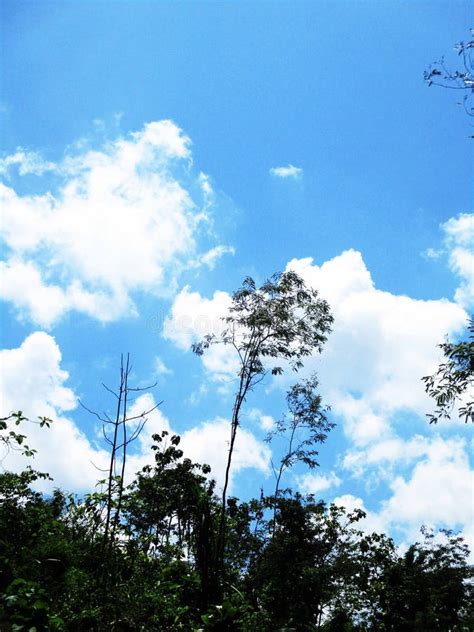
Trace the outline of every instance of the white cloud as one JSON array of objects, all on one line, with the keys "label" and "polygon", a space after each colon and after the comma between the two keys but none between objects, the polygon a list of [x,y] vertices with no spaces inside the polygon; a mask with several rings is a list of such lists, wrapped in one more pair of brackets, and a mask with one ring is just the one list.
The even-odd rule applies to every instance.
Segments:
[{"label": "white cloud", "polygon": [[317,494],[333,487],[337,487],[341,485],[342,481],[333,471],[325,475],[323,474],[309,473],[297,477],[297,484],[303,493],[308,494]]},{"label": "white cloud", "polygon": [[211,249],[199,257],[197,264],[200,265],[206,265],[210,270],[214,269],[217,262],[221,257],[227,254],[234,255],[236,250],[232,247],[220,245]]},{"label": "white cloud", "polygon": [[10,451],[2,461],[2,467],[18,472],[29,463],[37,470],[48,472],[55,480],[52,485],[60,485],[69,490],[81,491],[93,489],[96,481],[101,475],[93,466],[105,467],[108,459],[107,453],[99,448],[94,447],[69,417],[64,415],[77,407],[77,399],[73,391],[65,385],[69,374],[60,368],[61,352],[53,337],[43,332],[35,332],[26,338],[19,348],[0,350],[0,364],[2,368],[0,379],[0,400],[2,404],[2,417],[20,409],[30,420],[36,420],[38,416],[45,416],[54,420],[50,429],[40,428],[37,424],[25,422],[15,430],[27,436],[26,443],[38,451],[33,459],[26,459],[17,451]]},{"label": "white cloud", "polygon": [[345,494],[334,498],[332,502],[339,506],[345,507],[347,511],[352,511],[356,509],[363,509],[365,512],[364,502],[362,498],[355,496],[351,494]]},{"label": "white cloud", "polygon": [[260,425],[261,429],[267,432],[272,430],[275,426],[275,421],[272,416],[268,415],[262,415],[260,418]]},{"label": "white cloud", "polygon": [[[349,394],[344,393],[340,393],[336,402],[332,407],[333,411],[344,419],[346,435],[357,445],[366,445],[383,437],[391,435],[391,429],[388,415],[378,412],[374,412],[374,407],[364,398],[358,399]],[[335,396],[335,392],[331,393]]]},{"label": "white cloud", "polygon": [[[439,350],[437,346],[446,334],[452,334],[461,330],[467,322],[467,314],[460,306],[445,299],[435,300],[420,300],[383,291],[376,288],[359,252],[350,249],[317,267],[310,258],[292,260],[287,267],[296,271],[329,302],[335,317],[334,331],[330,335],[323,355],[308,359],[306,363],[308,371],[318,370],[323,395],[335,414],[344,420],[344,429],[349,439],[359,446],[391,438],[393,418],[396,413],[413,412],[422,417],[431,410],[432,404],[425,392],[421,378],[433,372],[439,364]],[[164,325],[164,336],[186,351],[207,333],[219,334],[224,326],[222,320],[231,305],[231,296],[224,292],[215,292],[212,298],[208,299],[186,287],[178,294]],[[207,350],[202,360],[211,378],[225,382],[233,377],[238,369],[238,359],[230,346],[216,345]],[[279,380],[285,385],[289,377]]]},{"label": "white cloud", "polygon": [[[465,442],[460,438],[425,437],[414,432],[428,432],[429,427],[425,415],[434,406],[426,394],[420,377],[434,373],[440,361],[439,344],[447,334],[451,336],[465,328],[468,316],[459,304],[445,300],[420,300],[385,292],[376,288],[359,252],[350,250],[317,267],[311,259],[292,260],[288,267],[295,270],[330,303],[335,317],[334,330],[321,357],[310,360],[308,370],[317,369],[324,398],[332,407],[332,412],[342,420],[349,447],[341,459],[345,471],[364,478],[367,490],[382,483],[389,486],[389,493],[376,510],[369,511],[363,529],[396,533],[407,541],[416,540],[422,523],[465,530],[472,520],[472,470],[469,465]],[[364,510],[363,499],[346,494],[334,500],[351,508],[358,506]],[[406,425],[407,418],[411,421],[409,431]]]},{"label": "white cloud", "polygon": [[[212,470],[211,476],[216,479],[219,485],[223,484],[227,460],[230,435],[230,422],[223,418],[218,418],[211,421],[206,422],[183,433],[182,438],[182,447],[186,456],[197,462],[210,464]],[[269,474],[271,453],[268,447],[257,439],[250,431],[240,427],[237,433],[231,471],[231,486],[236,475],[244,469],[252,468],[261,471],[265,476]]]},{"label": "white cloud", "polygon": [[322,356],[308,362],[309,369],[318,369],[322,391],[335,414],[343,417],[346,435],[359,446],[390,437],[393,414],[410,411],[422,416],[430,410],[431,402],[425,394],[421,377],[434,371],[439,361],[438,345],[445,335],[459,331],[466,325],[467,315],[459,305],[445,300],[419,300],[382,291],[376,288],[359,252],[349,250],[319,266],[313,264],[313,260],[309,258],[291,261],[287,267],[296,271],[329,302],[335,317],[334,328]]},{"label": "white cloud", "polygon": [[431,524],[444,523],[449,527],[455,527],[464,524],[470,524],[474,518],[473,496],[474,484],[474,472],[470,467],[465,441],[459,438],[451,438],[446,440],[438,439],[427,445],[426,456],[417,463],[409,477],[397,476],[390,485],[393,495],[384,505],[382,515],[387,522],[404,525],[409,524],[418,525],[424,522]]},{"label": "white cloud", "polygon": [[426,438],[420,435],[416,435],[408,440],[395,436],[370,443],[363,448],[350,449],[345,453],[342,464],[345,469],[359,478],[366,476],[369,470],[375,470],[378,481],[392,479],[394,472],[394,466],[407,465],[427,453],[429,445]]},{"label": "white cloud", "polygon": [[450,219],[441,226],[446,236],[445,241],[449,256],[449,263],[451,270],[460,278],[461,283],[456,291],[455,296],[456,301],[461,305],[467,308],[474,307],[474,214],[468,214],[466,213]]},{"label": "white cloud", "polygon": [[382,533],[386,533],[386,525],[377,513],[369,511],[365,505],[364,500],[360,497],[350,494],[343,494],[333,499],[333,503],[338,506],[344,507],[348,513],[358,509],[362,510],[366,513],[366,517],[357,523],[357,528],[369,534],[373,532]]},{"label": "white cloud", "polygon": [[21,176],[29,174],[40,175],[48,171],[56,171],[56,166],[54,163],[46,161],[38,153],[25,150],[19,146],[14,154],[9,155],[4,158],[0,159],[0,175],[7,175],[12,167],[17,167],[18,171]]},{"label": "white cloud", "polygon": [[275,428],[276,423],[273,417],[267,414],[265,414],[257,408],[251,408],[246,415],[248,419],[254,422],[256,421],[259,425],[262,430],[267,433]]},{"label": "white cloud", "polygon": [[163,330],[164,337],[172,341],[181,349],[186,351],[190,349],[192,343],[199,341],[207,334],[214,334],[218,335],[226,328],[223,319],[227,314],[232,300],[227,292],[216,291],[211,299],[207,299],[201,296],[199,292],[192,292],[188,285],[181,290],[174,300],[170,314],[165,320]]},{"label": "white cloud", "polygon": [[49,414],[52,410],[67,411],[74,409],[77,404],[76,398],[72,390],[64,386],[64,382],[69,378],[68,373],[60,368],[61,354],[59,347],[51,336],[43,332],[35,332],[26,338],[18,349],[5,349],[0,351],[2,371],[0,375],[2,398],[2,405],[7,414],[20,408],[28,414],[33,416]]},{"label": "white cloud", "polygon": [[45,283],[40,270],[35,263],[12,256],[8,262],[0,262],[0,281],[3,299],[10,301],[24,314],[28,314],[37,322],[47,327],[60,318],[67,310],[74,309],[84,312],[101,320],[113,320],[127,311],[134,313],[133,305],[125,292],[117,290],[113,296],[101,291],[86,291],[79,280],[74,280],[64,289],[58,285]]},{"label": "white cloud", "polygon": [[[69,376],[67,372],[61,369],[61,352],[53,337],[43,332],[36,332],[24,340],[19,348],[0,350],[0,363],[2,370],[0,377],[0,400],[2,404],[1,417],[20,410],[33,421],[39,416],[50,417],[53,421],[51,428],[40,428],[37,424],[25,422],[17,429],[27,436],[27,443],[38,451],[33,460],[25,458],[17,450],[3,454],[2,467],[14,471],[21,471],[29,462],[36,470],[49,472],[54,479],[54,483],[44,483],[41,488],[49,489],[53,486],[59,486],[71,491],[91,491],[98,479],[105,477],[96,467],[107,468],[110,456],[107,450],[93,444],[72,420],[71,415],[78,403],[73,390],[65,386]],[[195,461],[211,465],[213,477],[222,485],[227,457],[230,431],[230,422],[223,418],[217,418],[188,429],[182,435],[181,447],[187,457]],[[127,464],[127,476],[128,482],[144,465],[153,463],[152,435],[165,430],[172,434],[177,434],[162,410],[158,408],[147,415],[147,421],[136,442],[130,446]],[[269,471],[270,449],[248,430],[239,429],[235,446],[231,481],[242,470],[254,468],[267,475]],[[128,409],[128,417],[141,415],[155,406],[155,400],[152,393],[144,393],[138,397]],[[89,434],[95,435],[98,421],[93,417]],[[139,420],[134,420],[129,427],[136,427]]]},{"label": "white cloud", "polygon": [[[365,476],[369,487],[383,483],[388,486],[389,493],[378,509],[370,512],[364,523],[367,529],[400,533],[407,540],[417,538],[422,521],[465,529],[469,519],[467,504],[468,481],[472,475],[458,439],[427,438],[418,434],[429,430],[425,416],[433,404],[425,392],[421,377],[435,372],[441,358],[438,345],[447,334],[451,336],[463,330],[468,316],[462,306],[446,299],[422,300],[377,289],[359,251],[349,250],[319,266],[309,258],[292,260],[286,268],[295,270],[330,303],[335,317],[334,329],[322,355],[307,360],[306,372],[318,371],[323,399],[332,406],[332,413],[341,420],[349,447],[341,457],[341,463],[346,472],[356,476]],[[183,350],[208,331],[218,333],[213,323],[220,325],[220,319],[230,304],[230,295],[217,292],[209,300],[187,288],[175,301],[165,332]],[[223,347],[215,347],[216,355],[203,358],[211,377],[231,375],[233,368]],[[338,484],[342,478],[342,471],[307,476],[299,482],[307,490],[322,491]],[[355,506],[363,505],[362,499],[346,494],[337,498]],[[451,512],[454,497],[465,509]],[[274,379],[282,387],[287,387],[289,376]],[[436,496],[436,485],[446,490]],[[416,505],[418,494],[423,494],[423,501]],[[437,482],[430,487],[430,479]],[[205,319],[206,327],[199,326]],[[437,468],[445,472],[436,474]],[[254,415],[255,422],[261,417]]]},{"label": "white cloud", "polygon": [[192,178],[189,168],[191,164],[190,140],[171,120],[148,123],[142,130],[104,145],[100,150],[83,150],[57,164],[42,163],[38,155],[19,152],[4,159],[1,165],[4,171],[15,164],[20,165],[20,173],[41,173],[54,169],[62,184],[55,192],[38,195],[19,194],[10,186],[0,185],[0,197],[4,217],[2,238],[8,252],[0,270],[3,296],[36,323],[48,328],[69,310],[78,310],[105,322],[136,313],[132,294],[140,290],[159,294],[170,292],[182,267],[201,265],[212,267],[220,256],[232,250],[228,247],[217,246],[201,256],[196,256],[200,226],[207,223],[212,187],[204,173]]},{"label": "white cloud", "polygon": [[423,524],[432,527],[442,527],[462,531],[474,555],[474,539],[471,526],[474,522],[474,506],[473,502],[474,472],[469,462],[467,441],[459,437],[444,439],[437,437],[433,439],[417,436],[412,439],[405,441],[399,439],[375,446],[367,451],[364,456],[369,462],[365,467],[366,471],[374,463],[380,464],[379,473],[394,463],[416,461],[414,466],[407,475],[394,475],[394,470],[390,470],[390,496],[379,504],[379,508],[370,511],[365,508],[363,499],[347,495],[336,498],[332,501],[352,509],[358,507],[366,511],[369,515],[362,525],[368,531],[376,530],[391,533],[397,532],[406,542],[414,542],[418,537],[420,528]]},{"label": "white cloud", "polygon": [[[225,328],[225,323],[223,319],[228,313],[232,300],[227,292],[216,291],[211,299],[203,298],[199,292],[193,292],[186,286],[176,297],[172,306],[170,314],[165,320],[163,330],[163,336],[167,339],[172,341],[183,350],[188,351],[193,343],[200,341],[206,334],[214,334],[218,337]],[[204,366],[214,380],[225,382],[236,376],[239,366],[238,357],[233,349],[226,345],[212,345],[204,354],[202,358]]]},{"label": "white cloud", "polygon": [[158,356],[156,356],[154,362],[154,374],[157,375],[168,375],[172,374],[172,370],[168,368],[162,359]]},{"label": "white cloud", "polygon": [[146,417],[146,422],[141,432],[134,443],[130,444],[129,453],[127,457],[126,477],[128,483],[132,480],[134,475],[138,472],[145,466],[154,463],[154,453],[151,449],[154,442],[152,438],[153,434],[161,434],[162,430],[168,432],[170,436],[174,434],[169,421],[159,407],[155,409],[156,403],[153,393],[143,393],[138,397],[128,409],[127,414],[129,418],[135,417],[139,418],[133,423],[130,423],[130,427],[135,429],[139,423],[143,420],[142,416],[144,412],[152,410]]},{"label": "white cloud", "polygon": [[299,179],[303,173],[303,169],[295,166],[291,164],[286,165],[288,166],[272,167],[270,170],[270,174],[275,177],[282,178],[288,178]]}]

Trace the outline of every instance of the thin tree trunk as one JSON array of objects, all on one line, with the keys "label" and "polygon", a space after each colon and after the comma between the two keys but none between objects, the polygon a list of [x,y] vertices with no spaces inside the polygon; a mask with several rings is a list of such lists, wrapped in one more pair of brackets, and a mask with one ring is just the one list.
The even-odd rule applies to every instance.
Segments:
[{"label": "thin tree trunk", "polygon": [[109,539],[109,531],[111,520],[113,497],[113,482],[115,471],[117,444],[118,427],[120,419],[121,413],[123,390],[124,381],[123,360],[123,355],[121,355],[121,376],[119,392],[117,397],[118,401],[117,405],[116,418],[114,424],[114,433],[112,443],[108,479],[106,519],[105,523],[103,544],[102,547],[104,551]]},{"label": "thin tree trunk", "polygon": [[123,442],[122,451],[122,461],[118,492],[117,507],[114,517],[110,541],[109,542],[109,549],[110,549],[114,540],[120,517],[122,505],[123,492],[127,450],[127,409],[128,387],[128,378],[130,370],[129,359],[129,354],[127,353],[126,365],[122,380],[123,384],[123,388],[121,390],[121,395],[123,392],[122,423]]},{"label": "thin tree trunk", "polygon": [[285,463],[285,458],[289,458],[291,456],[293,443],[297,425],[293,421],[291,434],[289,443],[288,452],[282,460],[280,466],[276,482],[274,496],[273,526],[272,533],[272,538],[274,537],[276,529],[276,513],[279,490],[280,483],[283,472],[286,468]]}]

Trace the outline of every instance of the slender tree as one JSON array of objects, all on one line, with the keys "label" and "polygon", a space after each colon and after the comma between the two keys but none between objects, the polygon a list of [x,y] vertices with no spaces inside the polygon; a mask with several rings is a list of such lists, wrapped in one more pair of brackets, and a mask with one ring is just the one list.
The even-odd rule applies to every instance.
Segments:
[{"label": "slender tree", "polygon": [[[120,521],[122,507],[128,446],[138,438],[147,420],[147,415],[154,411],[159,406],[161,402],[137,415],[128,416],[128,406],[130,393],[147,391],[157,385],[153,384],[145,387],[130,387],[128,381],[132,368],[128,352],[125,357],[121,354],[120,367],[120,376],[118,390],[114,391],[103,383],[103,387],[116,399],[115,417],[111,418],[107,413],[100,414],[81,403],[84,408],[98,418],[102,423],[102,431],[104,439],[110,447],[109,465],[106,471],[105,513],[102,548],[104,553],[109,559]],[[129,432],[131,422],[136,422],[135,427]],[[110,427],[112,432],[107,432]]]},{"label": "slender tree", "polygon": [[276,436],[287,436],[287,448],[278,468],[272,462],[272,466],[275,477],[275,487],[274,496],[275,502],[273,531],[276,527],[276,509],[281,482],[284,472],[298,462],[302,462],[312,470],[319,465],[317,461],[318,451],[315,446],[324,442],[329,432],[336,425],[327,419],[327,409],[322,404],[321,397],[317,390],[318,384],[317,376],[313,374],[309,379],[305,379],[292,386],[287,394],[287,402],[289,415],[285,416],[277,422],[275,429],[268,433],[267,441],[271,442]]},{"label": "slender tree", "polygon": [[212,345],[223,344],[233,349],[239,361],[238,382],[231,418],[231,431],[222,497],[222,503],[218,542],[219,556],[223,556],[225,535],[226,501],[237,430],[240,424],[242,407],[248,394],[269,373],[276,375],[283,373],[285,364],[297,372],[303,365],[303,359],[313,353],[321,351],[333,322],[328,303],[319,297],[317,291],[306,286],[303,280],[295,273],[291,271],[274,275],[258,289],[252,277],[245,278],[241,288],[234,293],[228,316],[224,319],[225,327],[221,335],[209,335],[192,348],[199,356]]}]

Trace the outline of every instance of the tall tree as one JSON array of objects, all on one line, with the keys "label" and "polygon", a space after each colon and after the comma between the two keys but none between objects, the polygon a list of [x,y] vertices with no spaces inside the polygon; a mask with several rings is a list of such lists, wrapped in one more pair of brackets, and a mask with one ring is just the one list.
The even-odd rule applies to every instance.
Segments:
[{"label": "tall tree", "polygon": [[286,415],[276,423],[276,427],[268,433],[267,442],[271,441],[276,437],[284,435],[287,439],[287,446],[278,468],[272,463],[275,479],[275,492],[274,531],[276,527],[276,506],[280,489],[282,478],[286,470],[298,462],[302,462],[311,469],[318,467],[316,445],[325,442],[329,431],[336,425],[329,421],[326,413],[328,409],[323,406],[321,397],[317,390],[318,384],[317,376],[313,374],[310,378],[302,380],[291,387],[287,394],[288,415]]},{"label": "tall tree", "polygon": [[100,414],[81,403],[84,408],[99,419],[102,423],[102,434],[110,449],[109,466],[105,471],[107,478],[100,483],[105,483],[106,490],[104,495],[98,495],[103,502],[105,512],[102,546],[104,576],[107,577],[108,562],[111,558],[111,554],[120,522],[125,484],[125,477],[128,446],[138,438],[147,420],[147,415],[154,411],[159,406],[161,402],[137,415],[130,416],[128,410],[130,394],[147,391],[157,385],[155,384],[144,387],[129,387],[129,378],[132,368],[128,352],[125,357],[121,354],[120,365],[120,377],[117,392],[103,384],[104,389],[115,398],[115,414],[112,418],[106,413]]},{"label": "tall tree", "polygon": [[240,424],[241,410],[248,394],[269,373],[276,375],[283,373],[283,363],[297,371],[303,366],[303,359],[315,351],[320,352],[332,325],[333,319],[327,302],[319,298],[317,291],[306,286],[302,278],[292,271],[274,275],[258,289],[252,277],[245,278],[241,288],[234,293],[229,313],[225,320],[225,330],[219,335],[209,335],[192,347],[199,356],[212,345],[223,344],[233,349],[239,360],[238,382],[231,419],[231,432],[222,497],[222,503],[218,542],[220,556],[223,552],[225,535],[226,500],[237,430]]}]

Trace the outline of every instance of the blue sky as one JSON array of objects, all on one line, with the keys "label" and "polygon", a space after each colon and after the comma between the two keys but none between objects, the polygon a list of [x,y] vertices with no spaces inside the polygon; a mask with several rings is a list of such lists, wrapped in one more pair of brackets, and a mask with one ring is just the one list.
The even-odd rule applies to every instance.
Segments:
[{"label": "blue sky", "polygon": [[[453,92],[425,86],[422,72],[443,54],[455,65],[454,43],[469,36],[468,2],[7,2],[2,3],[1,154],[3,221],[2,301],[1,305],[3,400],[6,411],[21,408],[31,415],[49,414],[57,420],[50,432],[32,436],[39,449],[37,463],[52,470],[58,483],[80,491],[94,479],[89,463],[105,458],[94,421],[77,404],[78,397],[97,410],[112,405],[100,385],[116,383],[120,351],[132,353],[136,383],[158,380],[155,400],[165,400],[136,449],[136,468],[149,458],[148,441],[152,428],[169,427],[182,433],[191,457],[211,463],[220,476],[232,401],[232,367],[224,353],[200,359],[189,353],[190,343],[219,321],[233,292],[248,274],[260,282],[275,271],[294,268],[331,303],[336,318],[334,332],[321,359],[310,359],[307,371],[318,369],[322,392],[338,425],[321,451],[321,468],[311,477],[301,469],[288,476],[287,484],[369,510],[367,528],[387,529],[401,541],[414,537],[422,522],[467,530],[472,520],[472,434],[459,423],[429,428],[423,415],[431,409],[419,379],[434,369],[440,357],[435,345],[447,334],[460,335],[472,304],[472,144],[468,122]],[[284,412],[284,393],[294,376],[268,382],[249,400],[234,472],[233,493],[245,498],[273,485],[264,429]],[[9,457],[12,467],[20,467],[17,457]]]}]

